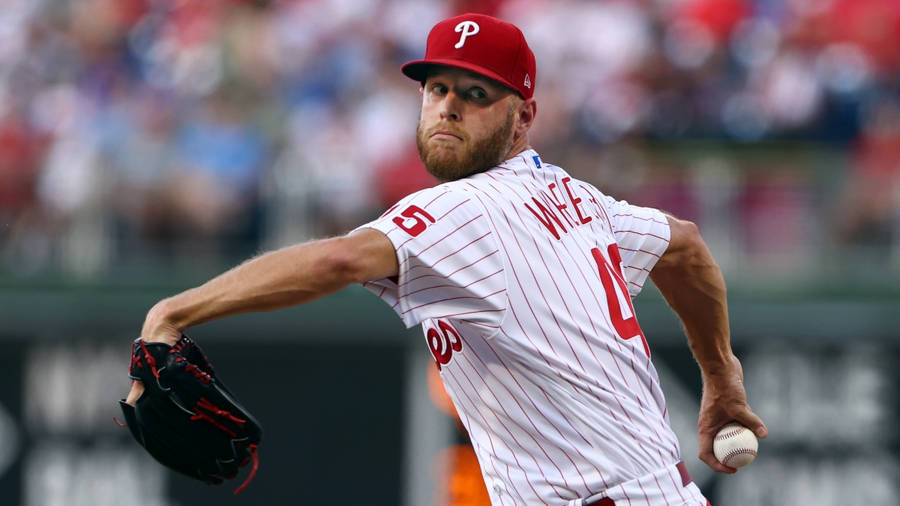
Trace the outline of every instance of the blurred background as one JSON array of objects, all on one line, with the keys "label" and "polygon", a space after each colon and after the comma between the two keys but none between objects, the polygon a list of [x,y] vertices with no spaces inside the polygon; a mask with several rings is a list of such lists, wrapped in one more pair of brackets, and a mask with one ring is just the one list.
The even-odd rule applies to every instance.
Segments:
[{"label": "blurred background", "polygon": [[308,306],[199,326],[194,332],[227,382],[266,427],[259,474],[243,495],[232,499],[230,485],[211,489],[162,470],[111,420],[126,389],[129,345],[153,302],[206,280],[250,255],[303,240],[343,233],[377,216],[402,196],[435,183],[421,167],[413,141],[419,106],[418,86],[399,72],[400,63],[422,57],[429,28],[442,18],[471,10],[497,15],[521,27],[536,55],[538,118],[530,140],[542,157],[619,198],[669,211],[699,224],[728,281],[734,347],[744,363],[750,401],[771,429],[756,462],[735,476],[713,476],[695,459],[699,378],[677,321],[651,286],[635,302],[668,395],[670,411],[695,479],[716,505],[900,505],[898,361],[900,352],[900,6],[898,0],[458,0],[1,0],[0,5],[0,344],[0,505],[176,505],[188,503],[434,505],[480,504],[481,496],[452,414],[428,381],[431,366],[418,330],[407,331],[386,306],[357,286]]}]

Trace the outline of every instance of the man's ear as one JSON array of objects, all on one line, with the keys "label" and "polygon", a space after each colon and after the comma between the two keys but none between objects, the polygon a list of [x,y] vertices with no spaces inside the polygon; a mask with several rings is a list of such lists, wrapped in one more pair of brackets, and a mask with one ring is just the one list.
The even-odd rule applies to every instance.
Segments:
[{"label": "man's ear", "polygon": [[517,108],[515,130],[516,128],[517,137],[523,135],[531,128],[536,116],[536,102],[534,98],[529,98],[520,103]]}]

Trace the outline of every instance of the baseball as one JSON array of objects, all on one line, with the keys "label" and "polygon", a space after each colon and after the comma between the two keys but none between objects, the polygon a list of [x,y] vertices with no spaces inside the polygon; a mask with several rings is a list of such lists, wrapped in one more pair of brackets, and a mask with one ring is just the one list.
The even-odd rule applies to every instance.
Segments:
[{"label": "baseball", "polygon": [[754,460],[757,454],[758,446],[758,440],[751,430],[737,423],[729,423],[720,429],[714,438],[713,447],[714,454],[721,464],[734,468],[739,468],[745,466]]}]

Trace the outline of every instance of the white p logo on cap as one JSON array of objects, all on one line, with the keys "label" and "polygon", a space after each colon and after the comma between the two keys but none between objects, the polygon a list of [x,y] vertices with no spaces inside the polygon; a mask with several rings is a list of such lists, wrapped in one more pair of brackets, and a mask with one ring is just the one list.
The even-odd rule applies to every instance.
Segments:
[{"label": "white p logo on cap", "polygon": [[455,32],[461,33],[459,41],[455,44],[454,48],[458,49],[464,46],[467,37],[477,34],[481,28],[479,26],[475,21],[465,20],[456,25]]}]

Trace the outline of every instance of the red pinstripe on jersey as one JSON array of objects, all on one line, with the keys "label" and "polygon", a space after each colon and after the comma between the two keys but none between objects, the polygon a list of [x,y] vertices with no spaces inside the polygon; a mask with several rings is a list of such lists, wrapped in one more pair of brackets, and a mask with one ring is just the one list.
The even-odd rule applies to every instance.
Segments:
[{"label": "red pinstripe on jersey", "polygon": [[[680,460],[677,440],[670,428],[657,374],[639,339],[618,335],[614,323],[632,318],[629,297],[639,293],[649,273],[668,245],[669,225],[663,213],[612,199],[587,183],[572,178],[560,168],[542,162],[531,149],[490,171],[411,194],[380,218],[364,226],[383,231],[397,250],[400,271],[397,281],[379,280],[364,284],[394,308],[408,326],[421,323],[441,369],[443,380],[471,437],[494,504],[578,504],[579,499],[608,489],[626,504],[663,504],[690,501],[706,504],[696,487],[689,491],[660,469]],[[597,249],[628,289],[605,291],[593,250]],[[397,225],[395,217],[434,216],[434,222],[414,223],[415,237]],[[621,262],[606,250],[615,243]]]}]

